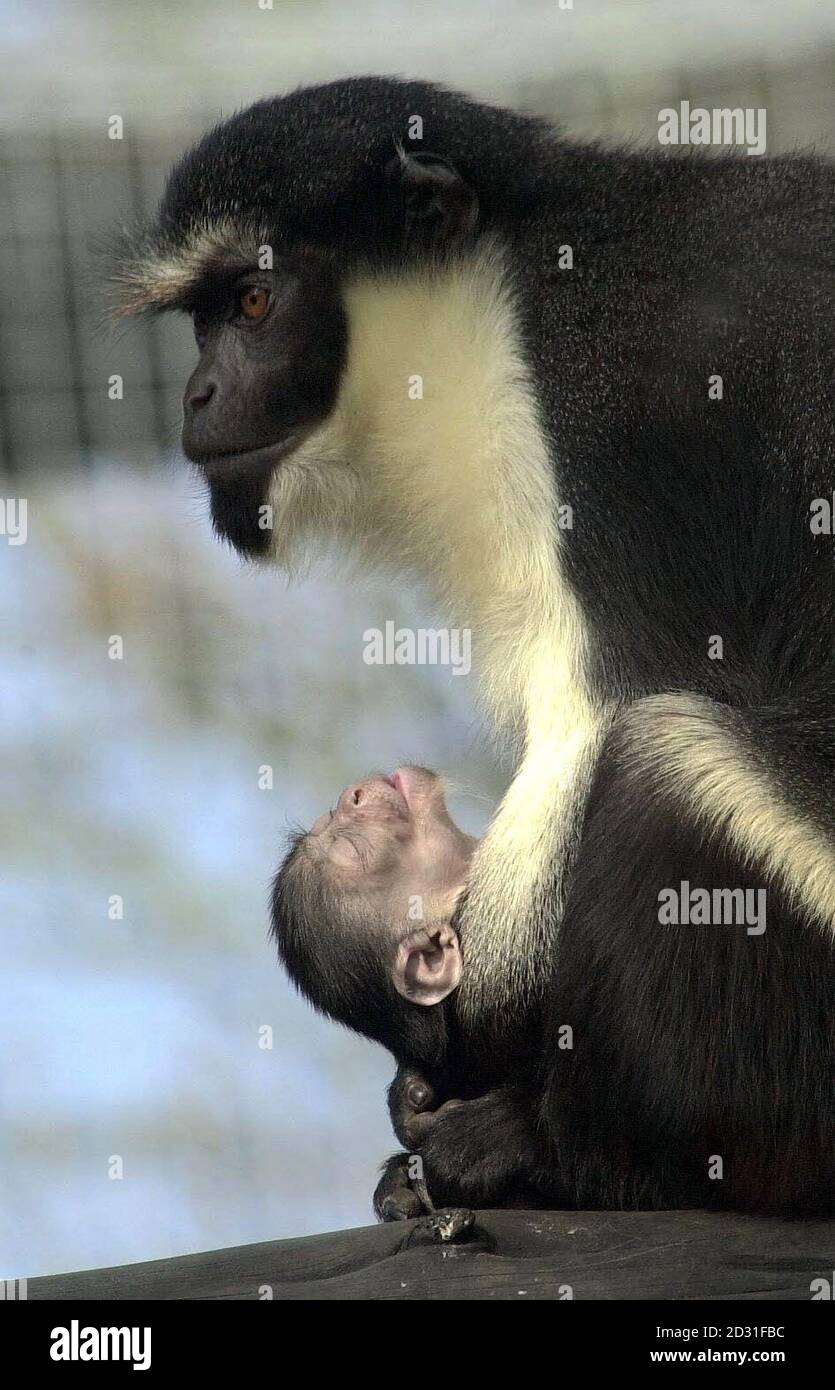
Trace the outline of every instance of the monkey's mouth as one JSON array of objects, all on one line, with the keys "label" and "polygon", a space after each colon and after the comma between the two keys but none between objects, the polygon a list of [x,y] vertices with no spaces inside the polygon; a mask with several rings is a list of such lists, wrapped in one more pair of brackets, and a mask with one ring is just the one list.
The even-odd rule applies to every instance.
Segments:
[{"label": "monkey's mouth", "polygon": [[231,450],[209,455],[187,455],[192,463],[204,473],[209,481],[228,481],[234,478],[262,477],[269,474],[282,463],[301,441],[304,432],[300,427],[291,431],[281,439],[261,446]]},{"label": "monkey's mouth", "polygon": [[394,773],[387,775],[383,773],[384,781],[396,791],[405,805],[407,810],[410,810],[405,780],[401,773],[401,769],[397,769]]},{"label": "monkey's mouth", "polygon": [[442,779],[434,771],[414,765],[403,765],[384,778],[398,794],[410,814],[434,802],[439,798],[443,805],[444,800]]}]

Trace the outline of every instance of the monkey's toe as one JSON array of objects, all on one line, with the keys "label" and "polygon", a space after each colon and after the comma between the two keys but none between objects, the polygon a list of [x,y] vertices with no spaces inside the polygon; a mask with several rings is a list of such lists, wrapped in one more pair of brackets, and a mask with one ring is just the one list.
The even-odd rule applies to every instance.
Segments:
[{"label": "monkey's toe", "polygon": [[402,1188],[385,1196],[380,1203],[379,1208],[381,1219],[385,1222],[410,1220],[419,1217],[423,1214],[423,1206],[417,1194],[408,1188]]},{"label": "monkey's toe", "polygon": [[373,1205],[377,1218],[384,1222],[409,1220],[423,1215],[431,1206],[424,1184],[417,1181],[413,1182],[409,1175],[410,1154],[396,1154],[386,1162],[374,1194]]}]

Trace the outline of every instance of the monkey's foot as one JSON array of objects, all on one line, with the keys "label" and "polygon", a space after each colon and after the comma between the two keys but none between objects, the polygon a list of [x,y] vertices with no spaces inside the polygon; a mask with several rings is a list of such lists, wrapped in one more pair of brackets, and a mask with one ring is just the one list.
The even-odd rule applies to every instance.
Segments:
[{"label": "monkey's foot", "polygon": [[408,1154],[396,1154],[384,1164],[383,1172],[374,1194],[373,1203],[375,1213],[381,1221],[397,1221],[413,1219],[434,1211],[424,1181],[410,1177],[409,1167],[413,1157]]}]

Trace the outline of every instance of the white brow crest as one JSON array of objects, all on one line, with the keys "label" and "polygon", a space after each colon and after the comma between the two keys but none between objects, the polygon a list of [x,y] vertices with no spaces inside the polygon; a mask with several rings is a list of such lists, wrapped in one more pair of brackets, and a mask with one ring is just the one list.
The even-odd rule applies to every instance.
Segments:
[{"label": "white brow crest", "polygon": [[197,224],[179,239],[136,239],[133,251],[118,268],[112,279],[116,315],[125,316],[176,306],[211,270],[240,267],[241,271],[257,262],[260,249],[269,241],[266,231],[233,219],[218,222]]}]

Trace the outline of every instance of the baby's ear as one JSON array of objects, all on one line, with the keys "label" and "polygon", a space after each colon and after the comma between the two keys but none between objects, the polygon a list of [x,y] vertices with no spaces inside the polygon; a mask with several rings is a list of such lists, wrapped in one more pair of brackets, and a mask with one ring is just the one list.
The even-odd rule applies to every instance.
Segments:
[{"label": "baby's ear", "polygon": [[448,925],[428,929],[418,928],[400,943],[393,965],[393,982],[398,992],[412,1003],[428,1006],[440,1003],[457,987],[461,977],[462,961],[457,935]]}]

